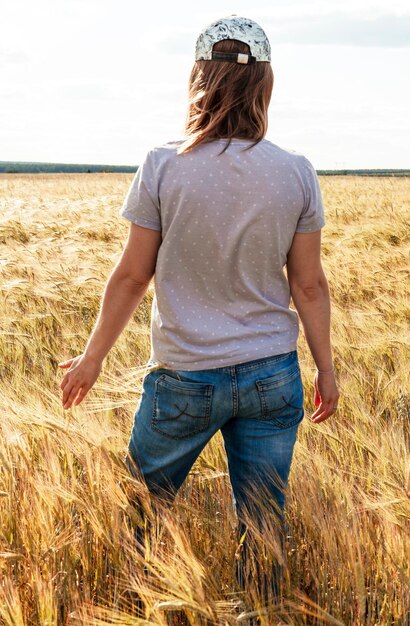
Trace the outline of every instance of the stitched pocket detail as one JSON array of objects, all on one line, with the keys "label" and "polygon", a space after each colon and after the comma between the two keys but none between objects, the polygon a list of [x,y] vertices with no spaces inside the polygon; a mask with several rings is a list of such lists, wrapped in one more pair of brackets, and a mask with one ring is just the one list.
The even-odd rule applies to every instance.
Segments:
[{"label": "stitched pocket detail", "polygon": [[206,383],[189,381],[183,381],[174,378],[164,373],[155,382],[155,389],[151,425],[153,429],[168,437],[175,439],[184,439],[207,430],[210,424],[212,399],[214,385]]},{"label": "stitched pocket detail", "polygon": [[260,400],[261,408],[261,419],[272,421],[274,425],[280,428],[287,428],[301,422],[304,416],[304,393],[299,364],[297,364],[276,373],[266,378],[255,381]]}]

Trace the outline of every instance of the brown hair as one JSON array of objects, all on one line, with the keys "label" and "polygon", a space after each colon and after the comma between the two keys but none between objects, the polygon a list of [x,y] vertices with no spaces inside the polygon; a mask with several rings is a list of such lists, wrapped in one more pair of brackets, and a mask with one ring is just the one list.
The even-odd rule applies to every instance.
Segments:
[{"label": "brown hair", "polygon": [[[258,61],[253,64],[243,64],[226,61],[208,60],[199,60],[194,63],[189,79],[188,91],[189,99],[188,110],[184,129],[185,139],[177,151],[178,155],[185,153],[201,142],[221,138],[230,139],[223,151],[227,149],[233,137],[255,140],[247,149],[257,144],[266,134],[268,123],[267,113],[272,91],[274,79],[270,61]],[[223,52],[236,52],[250,54],[250,48],[246,43],[233,39],[217,41],[212,50]]]}]

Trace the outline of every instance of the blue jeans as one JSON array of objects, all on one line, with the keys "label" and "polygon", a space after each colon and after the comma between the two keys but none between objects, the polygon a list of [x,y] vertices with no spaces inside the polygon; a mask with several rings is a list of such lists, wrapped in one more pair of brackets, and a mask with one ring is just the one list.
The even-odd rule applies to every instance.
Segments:
[{"label": "blue jeans", "polygon": [[[162,368],[153,370],[144,377],[141,399],[136,411],[125,462],[131,473],[138,478],[143,478],[151,494],[172,501],[200,453],[215,433],[221,429],[227,457],[235,511],[238,522],[238,539],[245,534],[245,540],[237,544],[236,577],[241,589],[245,589],[252,578],[257,578],[260,592],[268,595],[270,590],[278,598],[283,574],[283,559],[273,560],[269,576],[258,570],[261,560],[250,529],[263,531],[263,521],[268,516],[275,520],[280,546],[283,554],[286,525],[284,519],[285,492],[298,428],[304,416],[304,393],[297,351],[290,352],[229,366],[196,371],[185,371]],[[252,554],[254,574],[250,574],[249,563]]]}]

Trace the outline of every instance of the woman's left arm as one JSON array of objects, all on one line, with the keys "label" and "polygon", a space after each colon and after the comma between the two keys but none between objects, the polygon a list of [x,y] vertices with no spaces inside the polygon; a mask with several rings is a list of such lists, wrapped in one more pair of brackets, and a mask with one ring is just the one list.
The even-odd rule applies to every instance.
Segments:
[{"label": "woman's left arm", "polygon": [[121,257],[112,272],[105,287],[99,312],[95,325],[84,350],[83,354],[58,364],[62,368],[70,367],[61,382],[59,387],[63,390],[62,403],[64,409],[70,408],[72,404],[78,405],[92,387],[100,374],[104,359],[127,324],[130,318],[144,297],[150,282],[155,273],[155,269],[158,251],[161,244],[161,232],[131,223],[128,238]]}]

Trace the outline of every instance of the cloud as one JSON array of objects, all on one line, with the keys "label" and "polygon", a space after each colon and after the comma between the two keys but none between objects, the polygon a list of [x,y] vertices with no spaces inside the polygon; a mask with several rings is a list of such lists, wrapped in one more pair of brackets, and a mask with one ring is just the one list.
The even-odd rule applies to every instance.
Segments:
[{"label": "cloud", "polygon": [[60,98],[75,100],[101,101],[118,100],[127,95],[126,85],[119,83],[117,84],[113,83],[111,84],[106,81],[102,83],[86,81],[82,82],[66,81],[54,81],[47,84],[44,88],[57,93]]},{"label": "cloud", "polygon": [[19,65],[27,63],[29,61],[29,57],[27,53],[23,50],[18,49],[12,50],[7,50],[3,48],[0,48],[0,66]]},{"label": "cloud", "polygon": [[410,45],[410,16],[387,15],[371,18],[352,16],[340,13],[333,13],[325,15],[306,16],[281,19],[273,21],[271,17],[267,17],[265,29],[272,45],[277,44],[290,43],[294,44],[345,45],[365,47],[369,46],[384,47],[406,47]]}]

